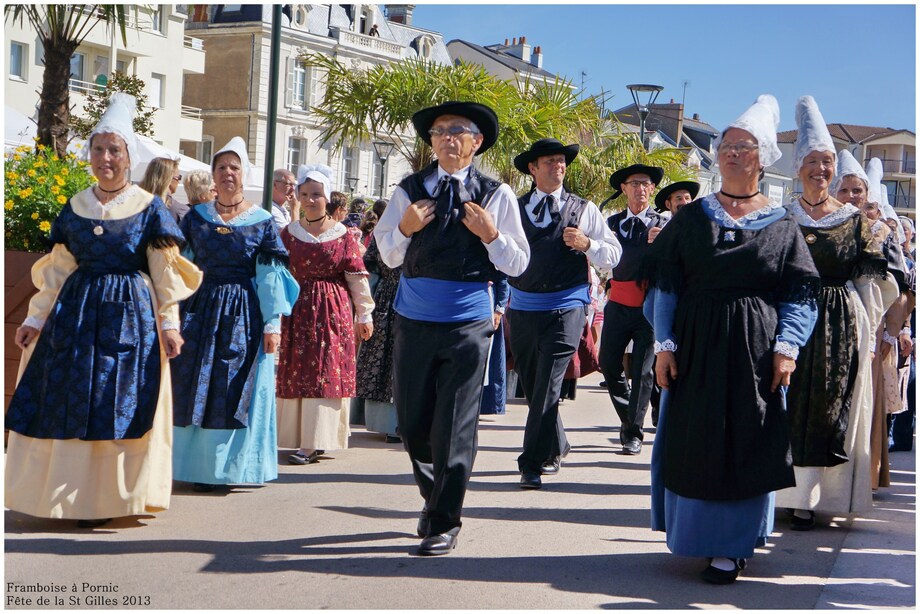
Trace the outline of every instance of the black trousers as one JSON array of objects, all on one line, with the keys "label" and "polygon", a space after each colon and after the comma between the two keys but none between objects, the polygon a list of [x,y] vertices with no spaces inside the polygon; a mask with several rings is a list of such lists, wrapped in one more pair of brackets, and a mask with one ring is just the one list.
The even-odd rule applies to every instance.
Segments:
[{"label": "black trousers", "polygon": [[[621,422],[620,439],[622,444],[634,438],[643,440],[642,428],[650,399],[654,380],[653,365],[654,361],[653,330],[643,313],[642,307],[630,307],[609,300],[605,306],[599,358],[599,364],[607,382],[608,392]],[[629,379],[628,383],[624,372],[623,359],[626,348],[631,339],[633,343]]]},{"label": "black trousers", "polygon": [[507,315],[510,333],[510,344],[515,363],[515,368],[522,385],[529,409],[525,428],[522,453],[518,458],[519,471],[539,473],[542,462],[567,454],[569,447],[559,412],[559,403],[564,376],[572,356],[576,352],[585,321],[585,308],[572,308],[563,310],[539,311],[522,311],[510,309]]},{"label": "black trousers", "polygon": [[411,461],[415,479],[427,507],[431,534],[439,534],[461,525],[461,511],[476,452],[478,419],[490,339],[493,331],[491,318],[474,322],[444,323],[417,321],[397,315],[394,322],[393,387],[399,431]]}]

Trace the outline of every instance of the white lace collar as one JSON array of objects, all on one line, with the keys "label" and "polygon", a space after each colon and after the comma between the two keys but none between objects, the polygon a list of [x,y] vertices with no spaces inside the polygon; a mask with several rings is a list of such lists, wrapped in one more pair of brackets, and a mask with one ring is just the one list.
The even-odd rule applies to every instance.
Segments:
[{"label": "white lace collar", "polygon": [[92,186],[88,190],[89,197],[85,203],[93,214],[97,214],[99,218],[104,218],[113,209],[123,204],[132,198],[138,195],[141,190],[137,185],[132,184],[124,191],[111,200],[106,203],[100,202]]},{"label": "white lace collar", "polygon": [[713,214],[717,222],[724,227],[728,227],[743,228],[750,223],[768,216],[775,212],[778,209],[782,208],[782,204],[771,202],[765,206],[757,210],[751,212],[739,218],[734,218],[727,212],[719,201],[714,193],[703,197],[703,203]]},{"label": "white lace collar", "polygon": [[829,213],[818,220],[811,218],[801,205],[800,200],[797,198],[792,200],[787,208],[794,219],[801,226],[816,228],[828,228],[836,226],[843,222],[859,211],[856,207],[851,204],[845,204],[841,207]]},{"label": "white lace collar", "polygon": [[319,243],[331,241],[340,237],[346,234],[347,229],[342,223],[337,223],[329,229],[318,236],[314,236],[307,231],[299,222],[291,222],[287,227],[288,232],[295,238],[303,242],[310,243]]},{"label": "white lace collar", "polygon": [[221,225],[230,226],[236,226],[242,224],[260,208],[255,203],[251,203],[250,207],[228,221],[223,219],[218,212],[214,200],[203,203],[207,216],[211,222]]}]

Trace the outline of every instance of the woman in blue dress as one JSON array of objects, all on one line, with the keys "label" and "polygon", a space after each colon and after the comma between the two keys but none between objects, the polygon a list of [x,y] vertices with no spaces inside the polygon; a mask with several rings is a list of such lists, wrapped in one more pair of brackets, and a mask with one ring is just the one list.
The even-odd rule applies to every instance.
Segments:
[{"label": "woman in blue dress", "polygon": [[71,197],[52,225],[50,239],[53,249],[33,266],[33,279],[39,291],[30,302],[28,317],[16,332],[15,343],[24,350],[19,381],[5,420],[10,433],[6,470],[6,507],[37,517],[79,519],[82,527],[97,527],[114,518],[168,509],[171,491],[171,438],[172,410],[168,359],[178,355],[183,343],[178,331],[179,301],[191,295],[200,284],[201,272],[178,253],[184,239],[162,200],[130,184],[127,173],[137,156],[132,124],[136,99],[117,93],[88,140],[90,164],[99,183]]},{"label": "woman in blue dress", "polygon": [[773,492],[795,484],[783,398],[799,348],[805,344],[815,323],[819,277],[797,224],[787,216],[781,203],[772,203],[757,190],[762,169],[780,158],[775,136],[780,116],[774,97],[764,95],[720,136],[718,146],[722,190],[683,207],[654,240],[648,253],[652,281],[657,381],[669,393],[661,411],[653,452],[653,529],[666,531],[668,548],[677,555],[709,558],[701,578],[715,584],[730,584],[773,529]]},{"label": "woman in blue dress", "polygon": [[187,239],[186,254],[205,272],[201,289],[181,304],[182,334],[186,341],[185,352],[173,362],[174,420],[174,479],[193,483],[196,492],[209,492],[219,484],[258,484],[277,478],[277,442],[275,408],[275,353],[280,343],[280,316],[290,314],[300,288],[287,270],[287,253],[270,213],[244,199],[243,186],[250,167],[244,141],[236,136],[213,157],[212,166],[217,192],[216,200],[196,205],[182,220],[181,227]]}]

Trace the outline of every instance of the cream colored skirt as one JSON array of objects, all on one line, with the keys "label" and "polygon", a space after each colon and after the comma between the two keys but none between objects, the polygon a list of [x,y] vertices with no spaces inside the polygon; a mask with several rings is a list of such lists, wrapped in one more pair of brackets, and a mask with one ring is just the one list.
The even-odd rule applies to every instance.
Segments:
[{"label": "cream colored skirt", "polygon": [[334,399],[311,398],[291,399],[277,398],[278,447],[282,449],[296,449],[329,450],[344,449],[348,447],[350,398]]}]

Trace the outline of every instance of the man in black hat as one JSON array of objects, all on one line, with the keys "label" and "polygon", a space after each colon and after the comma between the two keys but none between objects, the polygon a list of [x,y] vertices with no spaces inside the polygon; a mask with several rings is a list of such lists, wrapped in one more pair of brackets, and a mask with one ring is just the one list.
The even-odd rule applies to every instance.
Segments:
[{"label": "man in black hat", "polygon": [[[649,243],[649,229],[663,225],[662,217],[650,209],[649,202],[653,191],[664,175],[662,168],[636,164],[614,172],[609,182],[615,190],[614,198],[625,192],[627,199],[627,209],[609,217],[606,222],[623,247],[623,254],[617,266],[613,269],[605,309],[599,356],[599,363],[607,382],[608,392],[621,422],[620,439],[625,454],[639,454],[643,439],[642,427],[649,403],[654,380],[652,368],[654,359],[652,327],[644,316],[642,307],[645,296],[645,285],[639,281],[639,266]],[[630,381],[627,382],[623,364],[624,355],[630,340],[633,344],[630,365]]]},{"label": "man in black hat", "polygon": [[510,344],[515,364],[529,407],[523,442],[523,452],[518,458],[521,488],[538,490],[542,485],[541,475],[558,473],[562,456],[568,452],[569,447],[558,409],[563,378],[586,325],[586,308],[590,303],[589,263],[604,269],[611,269],[619,260],[621,249],[595,204],[566,191],[563,186],[567,166],[575,159],[580,148],[577,144],[567,146],[554,138],[540,139],[513,160],[517,169],[533,178],[534,186],[529,192],[518,199],[523,226],[531,249],[530,263],[522,275],[508,279],[512,289],[507,319],[510,332]]},{"label": "man in black hat", "polygon": [[466,102],[449,102],[417,112],[412,121],[419,137],[431,145],[437,161],[400,182],[374,232],[383,261],[392,268],[403,266],[395,306],[393,361],[394,394],[399,430],[413,467],[413,473],[425,502],[418,525],[420,555],[448,554],[455,546],[461,523],[461,510],[476,451],[476,430],[490,338],[495,331],[490,283],[504,274],[518,276],[526,269],[530,253],[512,188],[486,176],[473,165],[473,156],[488,149],[498,137],[498,118],[488,106]]},{"label": "man in black hat", "polygon": [[[700,183],[693,181],[680,181],[672,183],[665,187],[659,190],[654,199],[656,212],[663,214],[668,214],[672,217],[676,214],[679,209],[693,201],[696,197],[700,189]],[[657,226],[649,229],[649,242],[653,242],[656,236],[660,233],[662,226]]]}]

